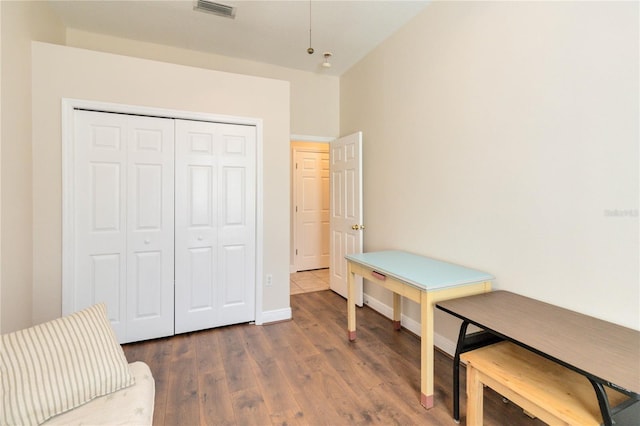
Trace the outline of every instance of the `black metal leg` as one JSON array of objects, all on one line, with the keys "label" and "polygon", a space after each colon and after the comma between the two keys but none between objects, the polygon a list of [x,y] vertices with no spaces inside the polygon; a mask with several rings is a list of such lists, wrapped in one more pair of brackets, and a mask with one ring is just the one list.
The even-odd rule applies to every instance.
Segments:
[{"label": "black metal leg", "polygon": [[597,382],[590,378],[588,378],[594,388],[598,401],[603,420],[603,426],[613,426],[614,422],[613,422],[611,409],[607,395],[605,390],[603,384]]},{"label": "black metal leg", "polygon": [[460,394],[460,384],[459,380],[460,370],[460,355],[464,346],[464,342],[469,322],[465,321],[464,320],[460,328],[456,350],[453,363],[453,416],[455,421],[459,423],[460,417],[460,410],[459,406]]}]

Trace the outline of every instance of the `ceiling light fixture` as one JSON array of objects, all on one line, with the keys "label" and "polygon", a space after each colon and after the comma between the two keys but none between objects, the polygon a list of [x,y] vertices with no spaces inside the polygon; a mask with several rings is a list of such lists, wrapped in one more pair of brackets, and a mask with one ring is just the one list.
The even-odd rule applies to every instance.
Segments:
[{"label": "ceiling light fixture", "polygon": [[312,54],[314,53],[314,50],[312,46],[312,39],[311,20],[311,0],[309,0],[309,48],[307,49],[307,53],[311,55]]},{"label": "ceiling light fixture", "polygon": [[331,68],[332,64],[329,61],[330,57],[331,59],[332,53],[330,52],[324,52],[324,62],[322,63],[322,67],[327,68]]}]

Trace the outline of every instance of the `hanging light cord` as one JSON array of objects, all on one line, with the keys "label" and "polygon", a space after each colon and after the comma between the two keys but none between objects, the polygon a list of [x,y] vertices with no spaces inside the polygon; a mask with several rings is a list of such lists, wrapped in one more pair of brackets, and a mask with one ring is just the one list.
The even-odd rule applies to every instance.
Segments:
[{"label": "hanging light cord", "polygon": [[312,19],[311,10],[311,0],[309,0],[309,48],[307,49],[307,53],[309,54],[313,54],[314,52],[314,50],[312,46],[312,36],[311,21],[312,23],[311,17]]}]

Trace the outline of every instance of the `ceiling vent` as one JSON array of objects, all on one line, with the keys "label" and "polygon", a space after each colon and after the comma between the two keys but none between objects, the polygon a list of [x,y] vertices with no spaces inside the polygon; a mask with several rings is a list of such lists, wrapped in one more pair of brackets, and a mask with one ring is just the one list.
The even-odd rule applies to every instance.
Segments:
[{"label": "ceiling vent", "polygon": [[204,0],[197,0],[194,7],[194,10],[205,12],[229,18],[234,19],[235,17],[236,8],[234,7],[210,1]]}]

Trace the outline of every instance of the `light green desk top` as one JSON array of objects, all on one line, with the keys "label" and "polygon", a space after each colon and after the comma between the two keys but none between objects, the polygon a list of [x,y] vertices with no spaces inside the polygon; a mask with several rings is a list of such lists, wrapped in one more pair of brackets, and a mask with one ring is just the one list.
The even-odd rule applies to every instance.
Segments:
[{"label": "light green desk top", "polygon": [[454,264],[402,251],[381,251],[346,255],[345,258],[355,263],[363,265],[379,273],[411,285],[423,291],[429,291],[492,280],[493,276],[484,272]]}]

